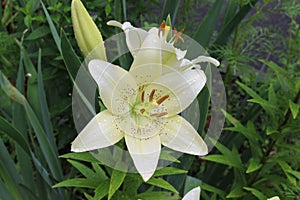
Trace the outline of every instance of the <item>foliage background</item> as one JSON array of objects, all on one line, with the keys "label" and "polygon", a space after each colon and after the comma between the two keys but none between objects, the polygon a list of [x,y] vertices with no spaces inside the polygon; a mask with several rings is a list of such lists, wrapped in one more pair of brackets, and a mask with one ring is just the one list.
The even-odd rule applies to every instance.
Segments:
[{"label": "foliage background", "polygon": [[[105,25],[108,20],[130,21],[137,26],[157,26],[170,12],[174,26],[185,29],[185,33],[199,42],[213,56],[222,61],[221,70],[227,93],[227,120],[222,136],[213,151],[205,158],[196,158],[186,155],[180,158],[181,162],[157,172],[149,182],[143,183],[139,175],[127,174],[110,169],[86,154],[70,154],[70,143],[77,135],[73,122],[71,108],[72,80],[83,58],[76,44],[70,16],[70,1],[43,0],[2,0],[0,10],[0,135],[0,199],[130,199],[134,198],[151,199],[179,199],[192,187],[200,185],[202,189],[201,199],[265,199],[277,195],[282,199],[298,199],[300,195],[299,179],[300,123],[299,111],[300,91],[300,47],[299,24],[300,4],[299,0],[284,1],[274,0],[207,0],[203,1],[189,0],[144,1],[122,0],[101,0],[83,1],[105,38],[115,34],[115,29]],[[118,61],[130,65],[131,59],[128,55]],[[198,98],[209,98],[204,90]],[[206,128],[203,120],[203,127],[199,127],[199,132]],[[209,120],[210,112],[205,119]]]}]

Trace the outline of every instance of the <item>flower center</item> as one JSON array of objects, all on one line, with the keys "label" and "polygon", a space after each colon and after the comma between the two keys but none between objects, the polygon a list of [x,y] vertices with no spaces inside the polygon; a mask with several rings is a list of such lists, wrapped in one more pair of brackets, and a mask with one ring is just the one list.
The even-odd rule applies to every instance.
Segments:
[{"label": "flower center", "polygon": [[168,114],[164,105],[163,104],[169,97],[171,95],[167,94],[160,95],[155,88],[151,90],[144,90],[148,88],[142,85],[138,90],[138,94],[135,100],[132,100],[131,107],[131,112],[124,116],[119,116],[116,120],[117,125],[125,134],[141,139],[146,139],[154,136],[160,133],[165,126],[167,122],[166,122],[165,118]]},{"label": "flower center", "polygon": [[169,98],[169,95],[167,94],[162,96],[158,98],[155,98],[156,89],[152,89],[147,99],[145,99],[145,91],[142,87],[141,91],[142,90],[138,96],[139,99],[136,100],[137,104],[133,106],[133,114],[137,116],[138,117],[144,117],[148,118],[155,117],[162,117],[168,114],[161,105],[165,100]]}]

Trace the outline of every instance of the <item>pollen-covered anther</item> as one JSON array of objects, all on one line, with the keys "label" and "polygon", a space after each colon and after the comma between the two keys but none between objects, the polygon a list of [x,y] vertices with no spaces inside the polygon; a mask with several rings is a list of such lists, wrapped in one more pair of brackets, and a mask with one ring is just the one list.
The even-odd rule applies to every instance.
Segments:
[{"label": "pollen-covered anther", "polygon": [[184,40],[181,35],[183,34],[184,30],[185,29],[181,29],[179,33],[175,27],[174,29],[174,43],[177,43],[179,38],[179,40],[182,40],[180,41],[184,43]]},{"label": "pollen-covered anther", "polygon": [[141,101],[144,102],[144,98],[145,92],[143,89],[141,96]]},{"label": "pollen-covered anther", "polygon": [[162,32],[162,37],[164,35],[165,31],[166,22],[164,19],[163,21],[160,25],[158,32],[158,35],[160,38],[161,34]]},{"label": "pollen-covered anther", "polygon": [[142,114],[146,111],[143,107],[142,109],[140,109],[141,114]]},{"label": "pollen-covered anther", "polygon": [[153,89],[150,94],[149,97],[149,102],[152,102],[154,97],[154,95],[156,91],[157,90]]},{"label": "pollen-covered anther", "polygon": [[167,112],[164,112],[160,113],[154,113],[149,116],[153,117],[160,117],[164,116],[168,114]]},{"label": "pollen-covered anther", "polygon": [[163,96],[156,101],[157,104],[159,105],[164,102],[168,97],[169,99],[169,95],[165,95]]}]

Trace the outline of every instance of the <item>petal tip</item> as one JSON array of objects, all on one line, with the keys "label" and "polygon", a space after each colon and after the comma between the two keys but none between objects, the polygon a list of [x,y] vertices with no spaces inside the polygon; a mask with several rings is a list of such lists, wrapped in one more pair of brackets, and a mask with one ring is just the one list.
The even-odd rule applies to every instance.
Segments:
[{"label": "petal tip", "polygon": [[143,182],[147,182],[152,176],[154,172],[152,173],[146,173],[142,174],[141,172],[142,179],[145,181]]},{"label": "petal tip", "polygon": [[111,20],[107,22],[107,25],[112,26],[114,26],[122,29],[122,24],[119,22],[115,20]]}]

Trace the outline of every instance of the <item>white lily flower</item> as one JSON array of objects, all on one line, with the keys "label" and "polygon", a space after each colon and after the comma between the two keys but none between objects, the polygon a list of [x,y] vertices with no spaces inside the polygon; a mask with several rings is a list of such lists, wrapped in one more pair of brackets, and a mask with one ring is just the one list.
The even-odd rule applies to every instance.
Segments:
[{"label": "white lily flower", "polygon": [[175,69],[179,71],[183,71],[189,69],[197,67],[197,68],[201,68],[200,65],[196,65],[199,63],[208,62],[213,64],[216,66],[220,65],[219,61],[211,57],[207,56],[200,56],[190,61],[184,58],[187,52],[186,50],[182,50],[175,47],[174,48],[174,44],[178,39],[182,39],[181,35],[183,31],[179,32],[175,31],[175,33],[168,42],[167,39],[167,35],[170,34],[170,27],[165,25],[164,21],[160,28],[151,28],[148,32],[144,29],[133,27],[130,22],[124,22],[122,25],[119,21],[111,20],[106,24],[113,26],[119,27],[123,30],[126,36],[126,42],[129,50],[134,58],[140,49],[145,39],[150,34],[158,35],[160,39],[161,43],[161,48],[162,64],[167,67],[162,69],[164,74],[170,72],[170,67]]},{"label": "white lily flower", "polygon": [[183,198],[182,200],[200,200],[200,194],[201,190],[200,187],[195,187],[197,188],[194,188],[187,193]]},{"label": "white lily flower", "polygon": [[141,175],[145,182],[153,175],[157,166],[161,150],[161,144],[171,149],[182,152],[195,155],[206,155],[208,151],[206,144],[190,123],[178,115],[192,103],[204,86],[206,81],[206,77],[203,71],[199,69],[192,69],[181,72],[174,70],[166,74],[162,74],[162,68],[163,68],[160,51],[161,43],[157,34],[152,34],[153,28],[143,40],[143,43],[134,58],[134,61],[129,72],[117,66],[102,60],[92,60],[89,64],[89,70],[92,76],[98,85],[101,98],[107,109],[97,114],[86,126],[79,134],[72,144],[71,150],[77,152],[88,151],[106,147],[114,144],[124,137],[127,148],[137,170]]}]

